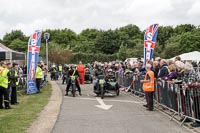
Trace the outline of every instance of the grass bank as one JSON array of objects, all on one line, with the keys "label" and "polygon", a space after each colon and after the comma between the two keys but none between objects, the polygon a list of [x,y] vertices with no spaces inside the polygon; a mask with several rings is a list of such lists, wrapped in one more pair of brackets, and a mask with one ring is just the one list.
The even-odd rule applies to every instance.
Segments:
[{"label": "grass bank", "polygon": [[25,93],[19,96],[18,95],[18,100],[20,103],[21,104],[10,106],[14,109],[7,110],[5,109],[1,109],[0,112],[0,133],[21,133],[25,132],[32,122],[36,119],[39,114],[47,104],[49,99],[51,95],[52,89],[50,84],[48,84],[43,88],[41,89],[42,93],[30,95],[25,94]]}]

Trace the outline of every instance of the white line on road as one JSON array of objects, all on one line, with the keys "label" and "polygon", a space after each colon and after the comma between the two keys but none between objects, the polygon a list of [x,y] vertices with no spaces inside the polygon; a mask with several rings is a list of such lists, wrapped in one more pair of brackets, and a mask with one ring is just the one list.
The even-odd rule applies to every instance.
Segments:
[{"label": "white line on road", "polygon": [[94,105],[97,107],[105,110],[109,110],[113,105],[106,105],[101,98],[97,97],[96,98],[96,99],[99,103],[101,105]]},{"label": "white line on road", "polygon": [[[118,102],[131,103],[139,104],[140,103],[144,103],[142,102],[137,101],[123,100],[114,100],[104,99],[104,101],[106,101],[110,102],[108,101],[113,102]],[[69,97],[63,97],[66,98],[72,99],[83,100],[91,100],[96,101],[96,99],[92,98],[79,98],[75,97],[77,98]]]}]

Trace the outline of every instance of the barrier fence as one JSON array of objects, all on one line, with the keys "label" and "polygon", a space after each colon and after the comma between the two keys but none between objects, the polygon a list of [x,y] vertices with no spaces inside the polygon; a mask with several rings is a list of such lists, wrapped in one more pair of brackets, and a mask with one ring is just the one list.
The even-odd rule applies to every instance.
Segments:
[{"label": "barrier fence", "polygon": [[[177,115],[178,115],[178,117],[182,118],[181,125],[186,121],[186,119],[194,120],[200,122],[200,87],[193,85],[195,86],[190,86],[186,89],[182,88],[182,86],[181,82],[171,83],[165,80],[161,80],[155,79],[155,85],[154,100],[155,106],[161,106],[164,110],[166,109],[171,111],[172,113],[171,117],[170,121],[171,120]],[[144,93],[142,89],[142,83],[140,83],[140,80],[144,79],[144,75],[134,75],[136,74],[129,72],[131,73],[126,74],[117,72],[116,74],[117,80],[120,86],[123,87],[127,88],[134,94],[139,94],[140,96],[144,96]]]}]

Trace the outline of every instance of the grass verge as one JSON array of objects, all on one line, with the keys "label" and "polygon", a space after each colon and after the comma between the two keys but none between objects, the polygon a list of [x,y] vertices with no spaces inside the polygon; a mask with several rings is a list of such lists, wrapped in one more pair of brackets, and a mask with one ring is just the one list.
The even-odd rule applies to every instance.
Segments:
[{"label": "grass verge", "polygon": [[20,96],[18,96],[18,100],[20,103],[21,104],[10,106],[14,109],[7,110],[5,109],[1,109],[0,112],[0,133],[22,133],[26,131],[27,129],[36,118],[43,109],[45,105],[47,105],[49,99],[51,95],[52,89],[50,84],[48,84],[43,88],[41,89],[42,93],[30,95],[25,94],[25,93]]}]

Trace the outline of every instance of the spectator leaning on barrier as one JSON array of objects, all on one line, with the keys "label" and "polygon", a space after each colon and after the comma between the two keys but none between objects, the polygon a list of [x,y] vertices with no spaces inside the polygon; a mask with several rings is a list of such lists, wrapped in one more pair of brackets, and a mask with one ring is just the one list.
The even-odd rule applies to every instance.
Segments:
[{"label": "spectator leaning on barrier", "polygon": [[159,65],[158,61],[154,61],[153,64],[154,74],[156,75],[154,75],[156,79],[158,76],[159,69]]},{"label": "spectator leaning on barrier", "polygon": [[176,66],[173,64],[172,64],[168,66],[168,70],[169,74],[165,77],[165,80],[172,81],[173,79],[177,79],[177,75],[178,77],[176,70]]},{"label": "spectator leaning on barrier", "polygon": [[8,76],[9,80],[9,84],[11,88],[12,92],[11,90],[11,104],[14,105],[18,104],[17,99],[17,87],[19,83],[18,82],[18,77],[19,79],[18,72],[18,64],[17,63],[13,63],[13,68],[9,70]]},{"label": "spectator leaning on barrier", "polygon": [[[9,68],[8,70],[7,65],[5,61],[4,61],[0,63],[2,64],[1,65],[3,68],[1,73],[0,82],[0,109],[3,109],[4,108],[3,105],[3,101],[4,101],[5,109],[11,109],[10,105],[9,104],[9,100],[8,85],[9,82],[8,81],[8,76]],[[4,97],[4,100],[3,99]]]},{"label": "spectator leaning on barrier", "polygon": [[145,68],[147,72],[145,75],[144,80],[141,80],[141,83],[143,83],[143,90],[144,90],[147,103],[147,105],[143,105],[150,111],[153,111],[153,101],[154,85],[154,73],[151,69],[152,65],[151,67],[151,64],[146,64],[146,68]]},{"label": "spectator leaning on barrier", "polygon": [[[183,91],[185,91],[185,102],[187,103],[186,106],[187,109],[185,113],[187,114],[185,115],[192,116],[192,112],[191,108],[192,110],[191,106],[192,108],[191,104],[189,92],[191,90],[188,90],[188,86],[193,83],[197,81],[198,81],[199,78],[197,73],[196,73],[194,69],[190,63],[186,62],[185,65],[184,69],[183,84]],[[200,123],[199,122],[195,122],[191,125],[194,126],[200,126]]]},{"label": "spectator leaning on barrier", "polygon": [[159,78],[163,78],[167,76],[168,74],[168,68],[167,63],[165,59],[161,59],[160,64],[160,69],[158,75]]},{"label": "spectator leaning on barrier", "polygon": [[180,61],[176,61],[175,63],[176,69],[176,71],[178,75],[178,80],[182,80],[184,75],[184,70],[185,64],[184,63]]}]

